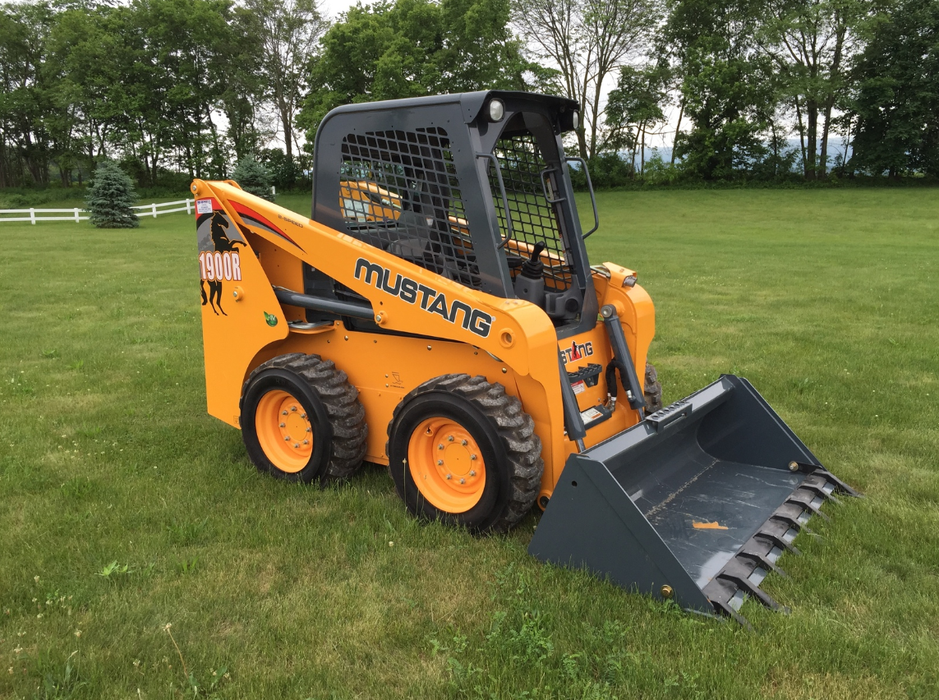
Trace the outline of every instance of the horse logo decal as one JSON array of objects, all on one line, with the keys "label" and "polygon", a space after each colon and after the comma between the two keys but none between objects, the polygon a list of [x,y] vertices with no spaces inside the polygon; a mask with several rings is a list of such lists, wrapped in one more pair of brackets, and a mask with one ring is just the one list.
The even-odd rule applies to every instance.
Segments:
[{"label": "horse logo decal", "polygon": [[197,216],[197,230],[201,279],[200,286],[202,306],[210,306],[215,314],[227,315],[222,307],[223,283],[227,281],[239,282],[242,278],[240,254],[237,246],[246,246],[244,239],[227,215],[221,211],[217,210]]}]

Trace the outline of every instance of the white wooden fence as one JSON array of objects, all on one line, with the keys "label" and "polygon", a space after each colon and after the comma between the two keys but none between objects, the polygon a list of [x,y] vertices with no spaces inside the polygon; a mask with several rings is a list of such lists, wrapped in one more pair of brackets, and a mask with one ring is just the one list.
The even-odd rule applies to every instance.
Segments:
[{"label": "white wooden fence", "polygon": [[[31,208],[29,209],[0,209],[0,222],[29,222],[34,225],[39,221],[71,221],[78,222],[88,220],[87,210],[79,208],[65,209],[47,209]],[[193,200],[187,199],[172,202],[156,203],[135,206],[130,208],[137,211],[138,216],[151,216],[155,218],[160,215],[185,211],[189,215],[193,210]],[[51,214],[58,214],[58,216],[48,216]]]}]

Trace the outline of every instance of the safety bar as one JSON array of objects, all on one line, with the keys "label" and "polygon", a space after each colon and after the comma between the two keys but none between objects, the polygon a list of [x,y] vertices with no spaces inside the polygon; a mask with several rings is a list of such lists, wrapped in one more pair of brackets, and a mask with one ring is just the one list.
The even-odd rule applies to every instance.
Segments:
[{"label": "safety bar", "polygon": [[593,228],[583,234],[582,238],[586,239],[599,228],[599,222],[597,206],[588,167],[585,160],[581,158],[569,156],[565,158],[569,162],[579,162],[582,166],[587,180],[588,190],[590,194],[595,222]]},{"label": "safety bar", "polygon": [[498,160],[494,154],[490,153],[477,153],[475,157],[489,159],[495,167],[498,182],[505,213],[505,218],[507,235],[498,246],[499,249],[504,248],[509,241],[514,238],[510,210],[507,201],[507,196],[503,178]]}]

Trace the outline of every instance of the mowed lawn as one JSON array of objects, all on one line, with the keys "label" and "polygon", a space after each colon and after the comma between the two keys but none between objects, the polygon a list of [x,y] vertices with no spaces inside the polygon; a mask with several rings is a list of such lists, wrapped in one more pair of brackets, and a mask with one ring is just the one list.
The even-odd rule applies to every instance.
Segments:
[{"label": "mowed lawn", "polygon": [[[657,335],[651,350],[669,403],[726,373],[747,376],[828,468],[867,496],[826,507],[832,522],[812,518],[819,539],[800,534],[801,556],[785,555],[780,563],[791,577],[772,576],[762,586],[792,612],[776,615],[749,601],[742,610],[755,629],[692,615],[577,572],[540,565],[525,552],[538,517],[531,515],[509,536],[485,539],[408,518],[383,468],[371,467],[347,486],[323,490],[289,485],[258,475],[245,456],[239,432],[206,415],[195,233],[192,219],[181,214],[142,220],[139,231],[101,231],[84,224],[0,225],[0,697],[21,698],[561,698],[936,698],[939,691],[939,190],[885,190],[624,192],[598,195],[602,227],[588,242],[593,262],[609,260],[634,268],[657,304]],[[298,195],[286,203],[304,214],[309,202]]]}]

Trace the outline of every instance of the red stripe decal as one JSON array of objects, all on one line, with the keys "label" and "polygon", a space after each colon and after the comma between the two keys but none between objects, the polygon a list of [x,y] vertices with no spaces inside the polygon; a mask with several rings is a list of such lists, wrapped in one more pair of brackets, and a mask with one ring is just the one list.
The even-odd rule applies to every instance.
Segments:
[{"label": "red stripe decal", "polygon": [[238,214],[251,218],[267,227],[294,245],[299,248],[297,244],[278,227],[276,226],[267,219],[253,210],[237,202],[231,201],[230,203]]}]

